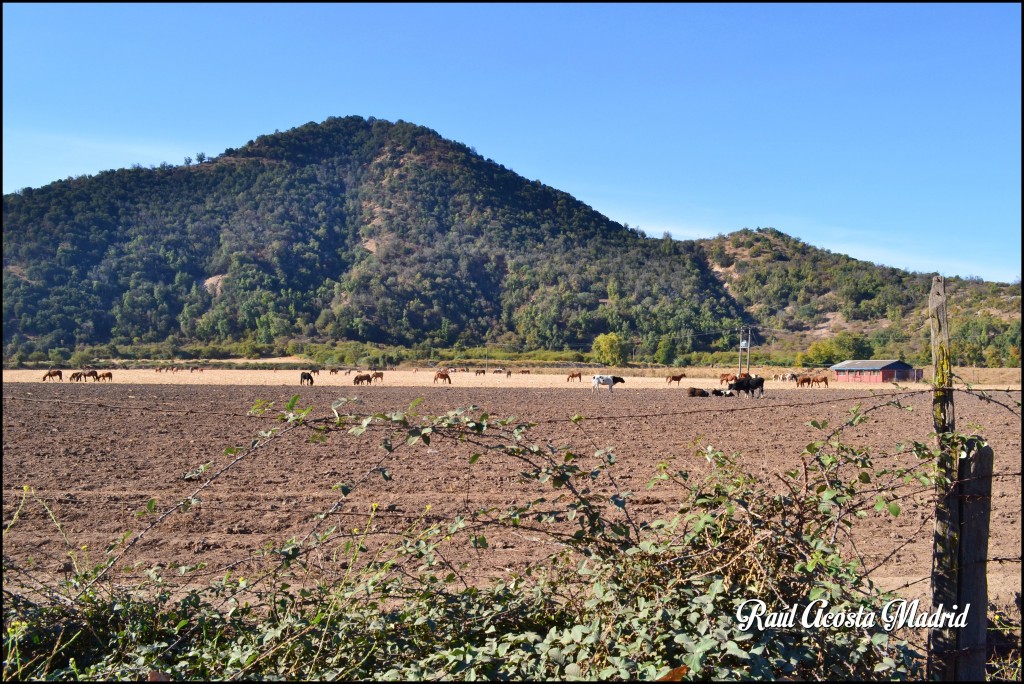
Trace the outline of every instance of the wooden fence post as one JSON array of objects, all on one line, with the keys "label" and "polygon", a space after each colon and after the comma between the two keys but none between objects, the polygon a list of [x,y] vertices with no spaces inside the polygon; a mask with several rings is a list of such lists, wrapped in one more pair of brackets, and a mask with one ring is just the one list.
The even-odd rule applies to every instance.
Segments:
[{"label": "wooden fence post", "polygon": [[[957,583],[956,564],[959,524],[959,508],[956,504],[956,474],[948,443],[948,433],[953,432],[955,421],[952,398],[952,378],[950,361],[944,280],[941,276],[934,276],[929,301],[934,390],[932,405],[934,430],[937,434],[939,451],[938,474],[940,479],[937,486],[931,582],[932,598],[932,611],[948,609],[955,605]],[[952,681],[955,675],[956,634],[953,628],[938,628],[929,630],[927,666],[927,679],[934,681]]]},{"label": "wooden fence post", "polygon": [[987,609],[987,582],[986,578],[992,466],[992,450],[978,437],[961,442],[955,439],[955,418],[944,278],[935,275],[929,299],[934,388],[933,401],[933,421],[938,440],[940,481],[937,486],[931,586],[932,590],[932,614],[954,611],[959,614],[967,610],[967,624],[962,628],[947,626],[932,628],[929,633],[927,671],[928,679],[943,681],[985,681]]},{"label": "wooden fence post", "polygon": [[965,454],[959,461],[958,478],[960,489],[960,540],[958,558],[960,580],[958,584],[960,608],[970,605],[966,625],[960,629],[957,639],[958,660],[956,666],[956,679],[960,681],[984,681],[987,656],[987,607],[988,603],[987,580],[987,563],[994,453],[982,438],[974,436],[967,440],[964,450]]}]

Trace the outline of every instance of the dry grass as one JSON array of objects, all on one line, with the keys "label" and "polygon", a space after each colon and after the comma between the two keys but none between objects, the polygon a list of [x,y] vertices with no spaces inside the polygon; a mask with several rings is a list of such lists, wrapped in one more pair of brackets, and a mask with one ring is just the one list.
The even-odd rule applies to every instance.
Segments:
[{"label": "dry grass", "polygon": [[[246,370],[211,368],[199,372],[180,371],[175,373],[146,370],[113,370],[113,382],[135,384],[224,385],[299,386],[299,370]],[[451,374],[452,386],[491,388],[525,388],[577,387],[591,391],[590,376],[596,371],[589,369],[551,368],[532,368],[529,374],[520,373],[518,368],[514,368],[511,377],[491,371],[477,376],[473,370]],[[637,388],[676,390],[690,386],[706,388],[719,387],[719,374],[733,370],[720,368],[656,369],[615,368],[601,369],[601,373],[619,375],[626,379],[625,385],[619,385],[616,390]],[[992,369],[956,368],[956,375],[980,389],[1021,389],[1021,369]],[[404,368],[396,371],[385,371],[383,384],[389,386],[416,387],[448,387],[434,382],[434,370],[427,368]],[[316,386],[352,387],[356,372],[331,374],[323,369],[315,378]],[[5,370],[2,375],[4,383],[41,383],[45,370]],[[793,382],[771,381],[772,375],[786,369],[752,367],[751,372],[767,378],[766,390],[797,390]],[[829,386],[835,388],[874,389],[893,389],[890,383],[833,383]],[[687,377],[678,384],[665,382],[667,375],[684,371]],[[583,382],[566,380],[571,370],[582,370]],[[72,371],[64,371],[65,382]],[[289,364],[302,360],[288,359]]]}]

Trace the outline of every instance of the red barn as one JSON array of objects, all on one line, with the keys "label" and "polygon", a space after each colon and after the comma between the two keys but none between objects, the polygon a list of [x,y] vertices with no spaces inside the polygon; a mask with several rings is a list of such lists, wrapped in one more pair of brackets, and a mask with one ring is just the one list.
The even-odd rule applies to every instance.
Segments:
[{"label": "red barn", "polygon": [[836,382],[859,382],[884,383],[902,381],[921,381],[924,370],[915,368],[899,360],[850,360],[831,366],[831,370],[836,371]]}]

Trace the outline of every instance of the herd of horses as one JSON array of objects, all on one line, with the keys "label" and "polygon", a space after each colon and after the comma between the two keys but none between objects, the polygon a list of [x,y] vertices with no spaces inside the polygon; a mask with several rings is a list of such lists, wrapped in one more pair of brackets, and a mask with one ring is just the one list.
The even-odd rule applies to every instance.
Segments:
[{"label": "herd of horses", "polygon": [[[372,373],[358,374],[353,378],[353,385],[360,385],[364,384],[369,385],[378,380],[383,384],[384,374],[382,371],[373,371]],[[319,375],[319,369],[315,369],[311,371],[304,371],[300,373],[300,385],[307,385],[312,386],[314,383],[313,375]],[[331,369],[329,374],[338,374],[337,369]]]},{"label": "herd of horses", "polygon": [[[731,396],[746,393],[753,397],[755,392],[764,397],[764,377],[742,373],[722,373],[719,377],[719,385],[728,385],[728,390],[705,390],[693,387],[687,388],[688,396]],[[794,373],[774,374],[772,380],[795,382],[797,387],[829,387],[828,375],[824,373],[798,375]],[[113,375],[110,371],[100,372],[90,369],[72,372],[67,379],[73,382],[84,382],[91,378],[94,382],[113,381]],[[592,392],[605,385],[611,391],[615,384],[625,383],[624,379],[618,376],[594,375],[592,379]],[[384,373],[373,369],[371,373],[359,373],[353,379],[353,385],[371,385],[378,380],[383,385]],[[433,383],[452,384],[451,374],[460,371],[468,372],[469,369],[450,368],[435,372]],[[313,375],[319,374],[319,368],[300,373],[300,385],[314,385]],[[58,369],[49,369],[43,377],[43,381],[63,381],[63,372]],[[681,380],[687,377],[685,373],[666,376],[666,384],[681,384]],[[583,374],[579,370],[568,373],[566,382],[583,381]],[[156,368],[156,372],[176,372],[183,369],[176,367]],[[501,368],[491,371],[511,377],[514,371]],[[202,371],[202,367],[189,367],[190,372]],[[477,369],[475,375],[486,374],[487,370]],[[521,369],[519,374],[530,374],[530,369]],[[330,374],[337,374],[339,369],[330,369]],[[353,370],[347,369],[346,376]]]},{"label": "herd of horses", "polygon": [[[71,373],[68,378],[70,382],[83,382],[91,378],[95,382],[108,381],[112,382],[113,378],[113,374],[109,371],[101,372],[94,370],[76,371]],[[50,369],[43,377],[42,381],[58,381],[63,382],[63,372],[57,369]]]},{"label": "herd of horses", "polygon": [[[690,386],[686,390],[688,396],[733,396],[744,393],[764,395],[764,378],[744,373],[724,373],[719,376],[719,385],[728,385],[728,389],[708,390]],[[828,387],[828,374],[798,375],[794,373],[773,374],[772,380],[797,383],[797,387],[817,387],[821,385]],[[91,378],[95,382],[114,382],[114,374],[109,371],[100,372],[91,369],[84,371],[77,371],[67,376],[70,382],[84,382]],[[609,392],[616,384],[625,383],[625,379],[619,376],[594,375],[592,392],[601,387],[607,387]],[[384,384],[384,373],[373,369],[371,373],[359,373],[352,380],[353,385],[371,385],[378,381]],[[469,372],[469,369],[451,368],[434,373],[434,384],[452,384],[452,373]],[[299,384],[313,386],[313,376],[319,374],[318,368],[300,373]],[[49,369],[43,377],[43,381],[63,382],[63,373],[56,369]],[[666,384],[680,384],[687,374],[682,373],[665,377]],[[566,382],[578,381],[583,383],[583,372],[573,371],[565,378]],[[157,368],[157,373],[166,372],[175,373],[183,369],[176,367]],[[512,370],[496,369],[492,373],[500,373],[511,379]],[[203,372],[202,367],[189,367],[189,373]],[[476,369],[476,376],[487,374],[485,370]],[[339,369],[330,369],[331,376],[339,373]],[[530,373],[527,368],[518,372],[523,375]],[[353,369],[348,369],[344,375],[349,375]]]},{"label": "herd of horses", "polygon": [[[784,381],[792,381],[796,383],[797,387],[807,387],[823,385],[828,388],[828,375],[825,373],[797,375],[796,373],[773,374],[773,380]],[[720,375],[720,385],[735,382],[738,380],[751,377],[749,374],[745,373],[734,374],[730,373],[724,373]]]}]

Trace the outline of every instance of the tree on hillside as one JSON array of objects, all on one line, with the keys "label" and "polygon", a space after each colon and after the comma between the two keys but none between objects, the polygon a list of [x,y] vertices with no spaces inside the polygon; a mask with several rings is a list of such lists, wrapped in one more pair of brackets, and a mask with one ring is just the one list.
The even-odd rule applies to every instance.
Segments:
[{"label": "tree on hillside", "polygon": [[663,335],[659,341],[657,349],[655,353],[655,361],[665,365],[670,365],[674,362],[676,354],[676,346],[673,337],[669,335]]},{"label": "tree on hillside", "polygon": [[625,364],[626,358],[626,341],[616,333],[607,333],[596,336],[592,348],[592,352],[596,360],[600,363],[610,366],[620,366]]}]

